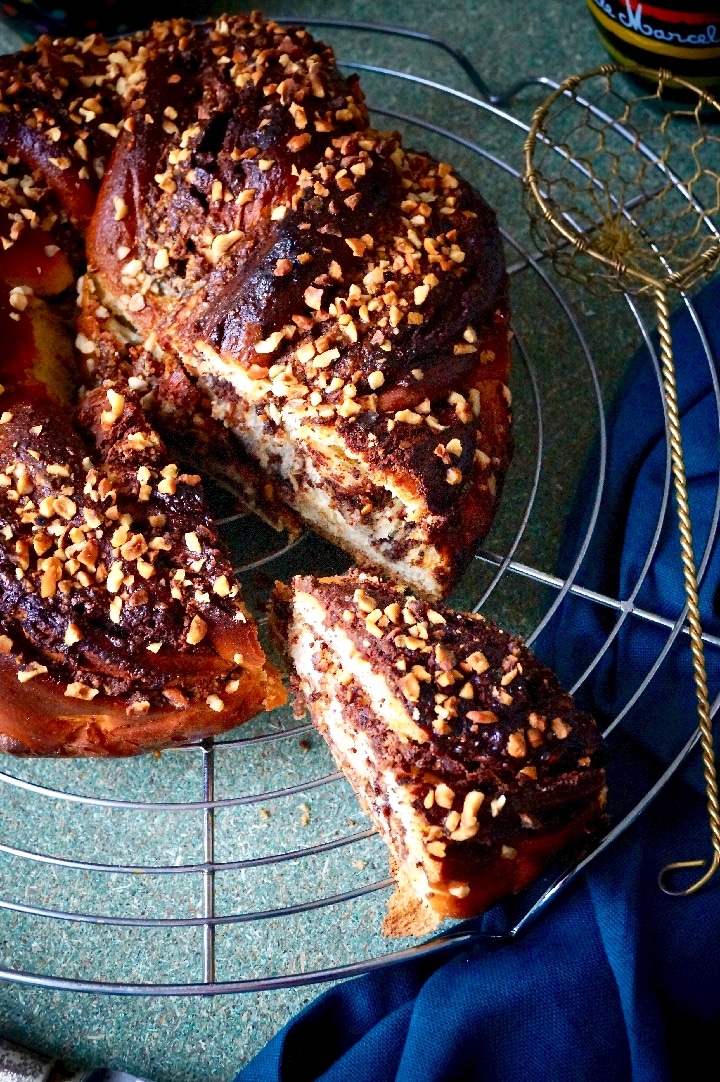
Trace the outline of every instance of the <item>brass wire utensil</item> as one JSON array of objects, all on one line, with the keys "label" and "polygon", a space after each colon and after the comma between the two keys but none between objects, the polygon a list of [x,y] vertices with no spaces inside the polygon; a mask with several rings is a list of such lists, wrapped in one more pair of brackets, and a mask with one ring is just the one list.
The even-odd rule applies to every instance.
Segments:
[{"label": "brass wire utensil", "polygon": [[[689,506],[682,443],[670,323],[669,290],[686,292],[720,266],[720,234],[713,218],[720,213],[720,136],[708,130],[703,116],[716,110],[720,121],[720,104],[704,91],[669,73],[640,67],[631,69],[609,64],[565,80],[535,112],[525,146],[525,198],[536,240],[552,259],[558,271],[593,290],[608,289],[653,295],[659,331],[661,365],[689,629],[713,857],[702,875],[691,886],[675,890],[667,880],[677,870],[705,867],[706,859],[675,861],[662,869],[657,879],[662,890],[677,897],[692,894],[706,884],[720,867],[720,807]],[[693,96],[690,104],[665,103],[664,92],[670,83],[676,90],[679,84]],[[628,96],[626,79],[629,71],[650,87],[646,94]]]}]

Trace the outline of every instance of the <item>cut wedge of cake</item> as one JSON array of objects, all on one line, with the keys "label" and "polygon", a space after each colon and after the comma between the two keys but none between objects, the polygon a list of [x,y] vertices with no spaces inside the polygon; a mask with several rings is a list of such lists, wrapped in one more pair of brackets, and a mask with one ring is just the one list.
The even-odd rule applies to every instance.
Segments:
[{"label": "cut wedge of cake", "polygon": [[591,834],[603,819],[605,776],[597,761],[601,737],[593,719],[577,709],[552,672],[538,662],[521,641],[481,617],[429,605],[370,574],[354,571],[344,576],[325,578],[300,577],[276,590],[276,619],[287,632],[289,654],[296,671],[296,691],[390,850],[398,888],[391,900],[384,930],[389,935],[419,934],[432,929],[444,917],[468,917],[481,913],[500,898],[525,888],[541,871],[556,851]]}]

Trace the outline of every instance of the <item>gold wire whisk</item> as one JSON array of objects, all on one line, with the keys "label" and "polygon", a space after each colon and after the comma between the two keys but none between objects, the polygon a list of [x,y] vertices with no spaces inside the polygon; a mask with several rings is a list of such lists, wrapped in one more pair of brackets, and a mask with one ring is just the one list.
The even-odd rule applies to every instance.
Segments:
[{"label": "gold wire whisk", "polygon": [[[535,111],[525,145],[524,183],[533,230],[560,271],[592,289],[601,285],[629,293],[647,293],[653,296],[659,329],[661,370],[678,526],[713,857],[704,872],[691,886],[675,890],[667,880],[677,870],[705,867],[706,859],[675,861],[658,874],[659,885],[668,895],[685,896],[696,892],[712,878],[720,865],[720,806],[697,583],[670,324],[669,289],[686,291],[720,266],[720,235],[711,218],[720,213],[720,137],[709,133],[702,122],[702,109],[720,111],[720,104],[706,92],[669,72],[607,64],[585,74],[571,76]],[[682,89],[694,106],[667,108],[663,95],[669,85]],[[622,77],[631,73],[652,89],[646,94],[626,97]],[[647,177],[660,175],[659,187],[646,191]]]}]

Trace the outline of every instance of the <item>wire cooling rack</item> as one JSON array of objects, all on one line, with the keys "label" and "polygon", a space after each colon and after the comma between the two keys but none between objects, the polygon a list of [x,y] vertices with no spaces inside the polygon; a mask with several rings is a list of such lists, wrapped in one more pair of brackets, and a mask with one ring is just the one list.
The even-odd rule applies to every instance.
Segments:
[{"label": "wire cooling rack", "polygon": [[[674,529],[669,458],[653,539],[625,596],[607,596],[582,585],[583,562],[605,507],[607,475],[606,407],[634,345],[644,339],[655,369],[658,402],[661,383],[647,313],[628,296],[599,303],[559,279],[528,237],[519,182],[527,124],[502,106],[530,114],[518,94],[533,83],[556,87],[548,78],[527,80],[495,96],[463,55],[426,35],[383,27],[307,18],[306,23],[330,26],[347,48],[370,33],[445,52],[474,86],[472,95],[400,70],[347,60],[344,67],[360,71],[378,125],[401,127],[408,142],[454,162],[498,210],[506,247],[515,335],[514,394],[516,452],[497,521],[452,600],[453,604],[479,609],[537,645],[568,595],[605,619],[603,646],[559,675],[582,700],[600,666],[632,626],[654,626],[657,646],[628,700],[606,726],[612,829],[580,863],[556,865],[539,884],[475,922],[455,925],[428,942],[384,941],[378,931],[391,882],[384,848],[313,729],[285,708],[255,719],[234,735],[121,762],[0,760],[0,979],[58,989],[119,994],[197,995],[276,988],[350,976],[481,936],[513,937],[544,911],[561,889],[637,818],[697,743],[694,716],[665,755],[666,768],[642,752],[642,732],[628,736],[619,723],[642,712],[643,697],[664,677],[669,661],[688,639],[684,610],[671,615],[641,609],[637,602],[664,531]],[[274,580],[302,571],[330,572],[348,565],[346,557],[311,534],[289,543],[218,492],[212,495],[225,538],[235,555],[245,594],[263,627],[262,605]],[[586,526],[566,577],[555,575],[564,518],[587,454],[597,465],[586,493]],[[715,407],[715,441],[720,431],[720,390],[703,330],[689,297],[683,297],[711,375]],[[711,527],[699,542],[701,581],[716,539],[720,502],[719,470]],[[431,119],[451,113],[452,131]],[[708,652],[720,648],[720,639],[705,634]]]}]

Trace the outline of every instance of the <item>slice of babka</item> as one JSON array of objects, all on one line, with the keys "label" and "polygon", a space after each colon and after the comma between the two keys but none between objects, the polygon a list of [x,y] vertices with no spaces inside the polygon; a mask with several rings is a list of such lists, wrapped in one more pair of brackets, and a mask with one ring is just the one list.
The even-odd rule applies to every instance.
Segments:
[{"label": "slice of babka", "polygon": [[420,934],[434,927],[443,917],[468,917],[482,912],[500,898],[523,889],[540,873],[553,853],[595,830],[603,818],[606,779],[597,758],[601,739],[593,718],[577,710],[553,673],[541,664],[518,639],[477,615],[432,606],[369,574],[353,571],[345,576],[326,578],[297,577],[290,588],[277,585],[276,618],[287,631],[289,654],[296,671],[296,691],[390,850],[398,888],[392,898],[385,924],[386,935]]}]

